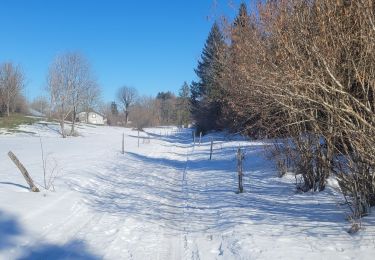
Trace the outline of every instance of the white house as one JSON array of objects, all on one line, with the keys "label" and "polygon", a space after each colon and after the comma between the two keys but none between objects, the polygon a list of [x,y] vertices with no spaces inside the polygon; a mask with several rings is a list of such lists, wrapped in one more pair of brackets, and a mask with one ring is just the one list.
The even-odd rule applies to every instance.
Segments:
[{"label": "white house", "polygon": [[97,125],[103,125],[105,124],[107,120],[106,119],[102,114],[93,111],[91,112],[80,112],[77,117],[77,119],[79,122],[92,124]]}]

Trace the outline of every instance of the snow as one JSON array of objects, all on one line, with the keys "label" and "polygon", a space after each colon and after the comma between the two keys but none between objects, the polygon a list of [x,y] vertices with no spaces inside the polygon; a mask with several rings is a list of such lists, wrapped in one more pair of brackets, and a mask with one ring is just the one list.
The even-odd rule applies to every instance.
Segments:
[{"label": "snow", "polygon": [[30,108],[29,107],[28,111],[31,116],[40,117],[45,117],[46,115],[34,109]]},{"label": "snow", "polygon": [[[263,147],[270,142],[248,141],[238,138],[229,138],[223,134],[214,134],[203,137],[202,144],[192,145],[192,130],[169,127],[148,129],[140,133],[141,137],[150,137],[150,143],[137,142],[137,132],[130,129],[102,126],[78,125],[79,137],[61,139],[58,134],[58,125],[46,122],[22,127],[19,132],[0,136],[0,259],[372,259],[375,252],[375,218],[374,214],[363,219],[364,229],[355,235],[346,233],[351,224],[345,219],[346,208],[341,205],[342,199],[333,180],[325,192],[300,194],[294,192],[294,176],[288,175],[284,178],[277,178],[273,163],[265,159]],[[41,141],[47,161],[47,170],[58,174],[54,184],[56,191],[29,192],[21,175],[6,155],[11,149],[29,171],[35,182],[43,186],[43,172],[41,154]],[[246,151],[245,170],[245,194],[236,194],[237,179],[235,153],[239,145]],[[212,137],[214,141],[213,159],[209,160],[210,141]],[[125,132],[125,154],[121,154],[121,141]]]}]

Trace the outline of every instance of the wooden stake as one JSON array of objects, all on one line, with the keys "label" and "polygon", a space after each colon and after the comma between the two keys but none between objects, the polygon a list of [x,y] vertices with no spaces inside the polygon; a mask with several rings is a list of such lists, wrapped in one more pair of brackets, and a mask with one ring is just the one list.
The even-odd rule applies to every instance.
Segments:
[{"label": "wooden stake", "polygon": [[138,129],[138,147],[139,149],[139,144],[140,140],[139,142],[140,134]]},{"label": "wooden stake", "polygon": [[211,137],[211,141],[210,152],[210,161],[212,159],[213,147],[213,140]]},{"label": "wooden stake", "polygon": [[21,172],[26,181],[30,187],[31,191],[34,192],[39,192],[39,189],[35,186],[33,181],[25,167],[23,165],[14,154],[10,151],[9,150],[8,155],[10,158],[18,168]]},{"label": "wooden stake", "polygon": [[237,162],[238,180],[238,191],[239,193],[243,193],[243,162],[244,156],[243,151],[242,153],[240,146],[237,151]]},{"label": "wooden stake", "polygon": [[202,132],[200,132],[199,143],[199,147],[201,144]]},{"label": "wooden stake", "polygon": [[124,154],[124,132],[122,135],[122,154]]}]

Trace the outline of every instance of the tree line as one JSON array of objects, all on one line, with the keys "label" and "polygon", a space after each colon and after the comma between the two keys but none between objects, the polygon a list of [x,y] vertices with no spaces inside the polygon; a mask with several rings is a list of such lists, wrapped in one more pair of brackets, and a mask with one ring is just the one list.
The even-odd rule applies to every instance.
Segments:
[{"label": "tree line", "polygon": [[[35,98],[31,104],[31,108],[59,121],[60,125],[60,132],[64,138],[68,135],[76,135],[75,128],[78,113],[84,111],[88,117],[88,112],[95,111],[101,113],[106,118],[109,125],[131,126],[141,130],[145,127],[163,125],[183,125],[187,126],[190,122],[190,108],[189,87],[187,83],[183,83],[178,96],[169,91],[167,92],[159,92],[156,97],[140,96],[136,88],[125,86],[119,88],[116,95],[116,100],[106,105],[101,101],[101,90],[93,73],[90,65],[87,59],[81,53],[68,52],[57,56],[50,65],[47,77],[47,84],[46,91],[48,98],[42,97]],[[70,122],[70,130],[65,129],[66,121]]]},{"label": "tree line", "polygon": [[225,128],[256,138],[274,138],[278,141],[271,153],[277,164],[281,175],[292,170],[296,175],[298,191],[324,191],[329,176],[335,176],[355,218],[365,215],[375,203],[375,105],[374,100],[375,80],[375,2],[371,0],[336,0],[272,0],[260,2],[254,12],[248,12],[245,3],[241,4],[239,11],[235,19],[229,23],[227,18],[221,23],[215,23],[210,32],[196,70],[199,80],[191,84],[191,111],[198,130],[203,132]]},{"label": "tree line", "polygon": [[[25,75],[20,66],[9,62],[0,64],[0,115],[10,116],[11,113],[18,112],[26,114],[30,108],[44,116],[59,122],[62,137],[77,135],[75,128],[79,112],[86,112],[86,117],[91,112],[99,112],[107,119],[108,124],[134,127],[140,129],[150,126],[167,125],[183,125],[188,126],[190,122],[190,95],[189,86],[186,82],[181,86],[178,96],[171,92],[159,92],[156,97],[140,96],[135,88],[124,86],[119,88],[116,95],[116,100],[107,105],[103,104],[101,97],[101,89],[94,74],[87,58],[79,52],[67,52],[56,56],[49,66],[44,89],[45,95],[36,97],[28,104],[23,94],[25,86]],[[70,129],[66,128],[68,120]]]},{"label": "tree line", "polygon": [[159,92],[155,97],[149,96],[140,96],[136,88],[125,86],[119,88],[117,94],[117,100],[110,103],[104,109],[108,119],[108,124],[113,125],[131,126],[140,130],[145,127],[165,125],[177,125],[187,127],[190,123],[190,95],[189,86],[186,82],[180,87],[178,96],[169,91],[165,92]]}]

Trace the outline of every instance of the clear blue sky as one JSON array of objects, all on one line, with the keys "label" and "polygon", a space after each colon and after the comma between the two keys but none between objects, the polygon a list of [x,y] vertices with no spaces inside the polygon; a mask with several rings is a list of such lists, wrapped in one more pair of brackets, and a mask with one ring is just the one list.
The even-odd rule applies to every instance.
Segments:
[{"label": "clear blue sky", "polygon": [[[83,53],[89,60],[103,92],[103,100],[108,101],[114,100],[117,89],[124,84],[137,88],[141,94],[154,95],[158,92],[170,90],[176,93],[184,81],[190,81],[195,79],[194,69],[200,56],[207,35],[214,20],[223,14],[232,15],[237,12],[230,5],[228,0],[215,1],[211,0],[147,0],[141,1],[129,0],[0,0],[0,62],[11,61],[22,66],[27,78],[25,93],[28,99],[41,95],[46,84],[46,76],[49,64],[57,54],[67,51],[77,51]],[[233,1],[237,8],[240,1]]]}]

